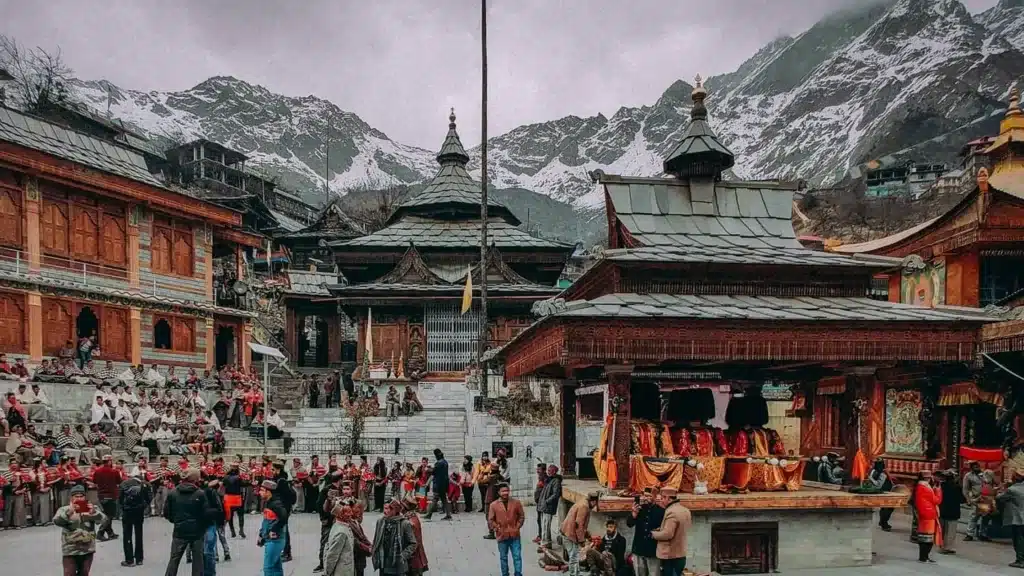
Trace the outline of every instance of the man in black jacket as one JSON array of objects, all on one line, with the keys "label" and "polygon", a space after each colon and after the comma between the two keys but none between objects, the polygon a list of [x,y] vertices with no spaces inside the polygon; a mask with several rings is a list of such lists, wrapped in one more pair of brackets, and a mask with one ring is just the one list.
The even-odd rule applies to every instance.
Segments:
[{"label": "man in black jacket", "polygon": [[450,480],[448,464],[441,450],[435,448],[433,452],[436,460],[432,470],[433,498],[425,518],[430,521],[439,500],[445,513],[444,520],[452,520],[450,505],[448,501],[448,492]]},{"label": "man in black jacket", "polygon": [[624,537],[617,532],[617,525],[616,520],[610,518],[606,520],[606,533],[597,548],[601,552],[606,552],[612,556],[614,560],[614,570],[615,576],[629,576],[631,573],[630,567],[627,565],[625,556],[626,548],[626,542]]},{"label": "man in black jacket", "polygon": [[120,565],[127,567],[142,565],[144,558],[143,525],[146,512],[149,508],[152,497],[152,491],[149,484],[145,482],[145,472],[140,472],[122,482],[119,488],[119,505],[122,511],[123,543],[124,559]]},{"label": "man in black jacket", "polygon": [[939,506],[939,521],[942,531],[942,541],[939,554],[956,554],[957,530],[961,514],[961,506],[965,502],[961,484],[958,480],[958,475],[956,471],[951,469],[941,473],[941,484],[942,500]]},{"label": "man in black jacket", "polygon": [[538,499],[538,511],[541,515],[541,526],[540,543],[542,548],[550,549],[552,545],[551,525],[558,511],[558,505],[560,501],[562,492],[562,477],[559,473],[559,468],[553,464],[547,467],[547,478]]},{"label": "man in black jacket", "polygon": [[[282,503],[290,514],[297,500],[297,495],[288,478],[288,474],[285,470],[285,465],[283,460],[278,460],[273,463],[274,473],[274,480],[278,482],[278,486],[277,493]],[[285,532],[285,542],[282,557],[282,562],[288,562],[292,561],[291,537],[288,531],[288,524],[284,524]]]},{"label": "man in black jacket", "polygon": [[238,462],[233,462],[227,474],[223,480],[225,499],[225,504],[230,506],[230,510],[225,513],[232,538],[236,536],[234,520],[237,514],[239,528],[238,532],[241,538],[245,539],[244,520],[245,515],[244,504],[244,492],[245,484],[240,475],[240,468]]},{"label": "man in black jacket", "polygon": [[633,564],[637,576],[660,576],[661,572],[660,562],[657,556],[657,543],[651,535],[652,530],[659,529],[664,519],[665,509],[655,503],[658,489],[644,488],[641,505],[634,505],[631,516],[627,517],[627,526],[635,528],[632,546]]},{"label": "man in black jacket", "polygon": [[164,576],[176,576],[183,555],[186,549],[190,549],[194,560],[191,572],[193,576],[203,576],[203,540],[213,514],[217,513],[215,509],[211,510],[211,506],[204,491],[199,488],[200,472],[197,468],[188,468],[182,481],[169,495],[164,510],[164,517],[174,524],[170,558]]}]

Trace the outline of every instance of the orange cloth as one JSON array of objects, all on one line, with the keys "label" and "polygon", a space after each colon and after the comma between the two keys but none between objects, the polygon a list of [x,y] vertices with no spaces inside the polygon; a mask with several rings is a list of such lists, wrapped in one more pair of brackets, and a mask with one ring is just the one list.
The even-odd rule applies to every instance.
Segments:
[{"label": "orange cloth", "polygon": [[724,478],[722,484],[722,489],[732,489],[756,491],[795,491],[800,489],[806,463],[802,460],[798,460],[782,465],[773,465],[762,462],[749,463],[742,459],[730,459],[726,461]]},{"label": "orange cloth", "polygon": [[617,462],[614,447],[614,435],[617,430],[615,430],[617,424],[615,421],[614,415],[610,415],[612,431],[608,438],[608,447],[606,453],[606,464],[607,470],[606,472],[607,482],[606,486],[611,487],[616,486],[618,478]]},{"label": "orange cloth", "polygon": [[670,430],[667,426],[662,428],[660,436],[661,440],[662,454],[659,456],[668,457],[673,457],[677,455],[675,450]]},{"label": "orange cloth", "polygon": [[678,489],[682,482],[684,476],[683,463],[679,462],[663,462],[647,461],[644,457],[635,456],[630,459],[630,471],[629,488],[631,492],[640,493],[646,488],[656,487],[670,487]]},{"label": "orange cloth", "polygon": [[225,518],[230,520],[232,510],[241,507],[242,503],[241,495],[237,495],[225,494],[224,497]]},{"label": "orange cloth", "polygon": [[654,438],[654,432],[652,426],[646,423],[635,424],[637,437],[637,447],[640,454],[644,456],[653,457],[657,456],[655,449]]},{"label": "orange cloth", "polygon": [[867,460],[862,451],[863,450],[858,449],[853,460],[851,471],[851,476],[852,478],[863,482],[867,476],[868,466]]}]

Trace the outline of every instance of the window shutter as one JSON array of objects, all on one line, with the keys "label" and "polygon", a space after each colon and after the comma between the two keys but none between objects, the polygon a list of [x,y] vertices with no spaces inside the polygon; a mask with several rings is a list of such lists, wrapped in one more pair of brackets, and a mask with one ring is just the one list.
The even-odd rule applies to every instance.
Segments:
[{"label": "window shutter", "polygon": [[103,260],[110,264],[123,267],[126,263],[126,241],[125,220],[123,216],[115,215],[104,213],[102,216],[102,250],[101,255]]},{"label": "window shutter", "polygon": [[181,230],[174,230],[174,273],[183,276],[193,276],[193,237],[191,229]]},{"label": "window shutter", "polygon": [[153,272],[168,273],[172,273],[171,250],[171,231],[166,228],[154,226],[151,243],[151,264]]},{"label": "window shutter", "polygon": [[190,352],[194,350],[194,320],[185,318],[175,318],[173,325],[173,348],[175,351]]},{"label": "window shutter", "polygon": [[77,259],[81,258],[95,260],[98,255],[98,219],[96,209],[72,205],[73,218],[72,241],[72,254]]},{"label": "window shutter", "polygon": [[43,334],[44,354],[55,355],[68,339],[74,341],[72,334],[73,316],[68,302],[50,299],[43,299],[42,305],[43,309]]},{"label": "window shutter", "polygon": [[0,244],[17,247],[22,246],[22,214],[21,191],[0,186],[0,218],[5,223],[0,228]]},{"label": "window shutter", "polygon": [[128,311],[121,308],[104,307],[102,316],[100,333],[101,341],[100,346],[103,358],[116,359],[128,359],[128,334],[129,330]]},{"label": "window shutter", "polygon": [[9,352],[25,352],[25,321],[23,303],[23,297],[5,294],[0,296],[0,351]]},{"label": "window shutter", "polygon": [[68,252],[68,228],[67,205],[43,199],[41,213],[41,244],[45,252],[66,256]]}]

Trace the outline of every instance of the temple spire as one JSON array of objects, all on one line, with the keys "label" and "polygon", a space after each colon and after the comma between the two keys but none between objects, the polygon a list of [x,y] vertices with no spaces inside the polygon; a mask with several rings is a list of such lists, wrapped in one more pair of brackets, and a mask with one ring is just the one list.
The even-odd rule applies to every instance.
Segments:
[{"label": "temple spire", "polygon": [[721,178],[721,173],[734,165],[734,156],[718,139],[707,121],[708,113],[704,102],[708,91],[704,88],[702,78],[697,74],[691,96],[693,103],[690,114],[691,120],[685,135],[664,160],[664,171],[680,178],[701,177],[713,177],[717,180]]},{"label": "temple spire", "polygon": [[469,163],[469,157],[462,144],[456,128],[456,117],[454,108],[451,108],[449,119],[449,129],[441,148],[436,158],[439,163],[443,166],[449,164],[457,164],[464,167]]}]

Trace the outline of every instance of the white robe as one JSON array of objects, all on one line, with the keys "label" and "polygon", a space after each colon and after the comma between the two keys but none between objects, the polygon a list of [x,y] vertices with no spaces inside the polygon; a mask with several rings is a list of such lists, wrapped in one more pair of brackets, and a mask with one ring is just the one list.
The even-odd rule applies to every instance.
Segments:
[{"label": "white robe", "polygon": [[124,407],[119,406],[115,409],[114,422],[117,425],[121,425],[127,423],[132,423],[133,419],[129,409],[126,406]]},{"label": "white robe", "polygon": [[105,419],[110,420],[110,414],[106,406],[98,405],[94,403],[91,408],[91,416],[90,425],[99,423]]},{"label": "white robe", "polygon": [[149,421],[157,417],[155,410],[149,405],[141,406],[136,422],[140,428],[144,428]]},{"label": "white robe", "polygon": [[165,377],[155,370],[151,368],[146,372],[146,379],[150,384],[158,386],[162,386],[165,382]]},{"label": "white robe", "polygon": [[282,418],[277,414],[272,414],[266,421],[267,425],[271,426],[283,431],[285,427],[285,424]]}]

